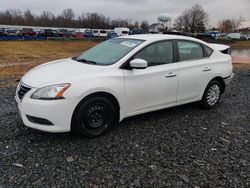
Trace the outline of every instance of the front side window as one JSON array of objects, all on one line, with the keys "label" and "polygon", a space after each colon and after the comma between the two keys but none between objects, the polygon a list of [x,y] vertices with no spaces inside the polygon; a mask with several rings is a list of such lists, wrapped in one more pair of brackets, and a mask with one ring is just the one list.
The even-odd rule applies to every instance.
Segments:
[{"label": "front side window", "polygon": [[181,61],[185,61],[195,59],[200,59],[204,57],[203,52],[202,46],[198,43],[189,41],[178,41],[177,44],[178,44],[179,56],[179,60]]},{"label": "front side window", "polygon": [[150,45],[146,47],[134,56],[134,59],[143,59],[147,61],[148,62],[148,66],[153,66],[165,64],[173,63],[173,46],[172,41],[161,41],[163,42],[158,42]]},{"label": "front side window", "polygon": [[81,55],[75,58],[73,60],[89,63],[100,65],[110,65],[115,63],[134,49],[142,43],[145,42],[142,40],[132,39],[118,38],[114,38],[116,39],[111,39],[104,42],[92,48],[85,52]]}]

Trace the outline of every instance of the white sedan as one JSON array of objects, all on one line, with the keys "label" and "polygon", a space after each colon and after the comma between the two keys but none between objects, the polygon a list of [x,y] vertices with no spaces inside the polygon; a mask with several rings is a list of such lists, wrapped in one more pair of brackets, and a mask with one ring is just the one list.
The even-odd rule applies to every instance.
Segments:
[{"label": "white sedan", "polygon": [[43,131],[50,132],[67,132],[73,130],[81,133],[86,136],[91,137],[99,136],[116,123],[127,117],[175,106],[196,101],[200,101],[204,107],[211,108],[215,106],[218,102],[227,85],[233,77],[231,57],[228,53],[229,46],[210,44],[206,43],[200,40],[188,37],[171,35],[135,35],[120,37],[106,41],[86,51],[79,56],[55,61],[43,64],[30,70],[21,80],[17,88],[15,97],[22,120],[26,126]]}]

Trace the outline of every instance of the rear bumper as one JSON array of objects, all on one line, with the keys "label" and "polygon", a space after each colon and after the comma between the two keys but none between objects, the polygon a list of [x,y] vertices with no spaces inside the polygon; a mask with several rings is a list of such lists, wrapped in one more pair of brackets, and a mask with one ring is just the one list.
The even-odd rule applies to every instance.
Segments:
[{"label": "rear bumper", "polygon": [[224,82],[226,86],[230,84],[232,80],[235,75],[233,72],[231,75],[225,78],[223,78]]}]

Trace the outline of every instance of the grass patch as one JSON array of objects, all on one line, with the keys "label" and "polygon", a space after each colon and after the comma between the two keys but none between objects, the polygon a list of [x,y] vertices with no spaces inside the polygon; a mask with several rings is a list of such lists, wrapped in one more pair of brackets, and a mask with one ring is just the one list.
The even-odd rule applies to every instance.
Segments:
[{"label": "grass patch", "polygon": [[19,80],[27,71],[36,66],[43,63],[58,59],[70,57],[74,56],[83,52],[99,43],[98,41],[10,41],[2,42],[1,40],[0,45],[0,85],[11,85],[15,84],[15,81]]},{"label": "grass patch", "polygon": [[237,41],[234,43],[230,44],[230,46],[234,49],[250,49],[250,40],[245,40],[247,41]]},{"label": "grass patch", "polygon": [[0,42],[0,66],[5,65],[21,63],[44,63],[53,60],[73,56],[79,54],[84,51],[97,44],[99,42],[93,41],[8,41],[6,42]]}]

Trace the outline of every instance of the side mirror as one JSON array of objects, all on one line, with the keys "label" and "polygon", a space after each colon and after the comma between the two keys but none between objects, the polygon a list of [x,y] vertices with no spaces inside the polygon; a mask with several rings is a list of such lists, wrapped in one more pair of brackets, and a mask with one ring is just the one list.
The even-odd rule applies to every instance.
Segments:
[{"label": "side mirror", "polygon": [[148,64],[146,60],[140,59],[135,59],[131,61],[130,62],[130,67],[136,69],[144,69],[148,67]]}]

